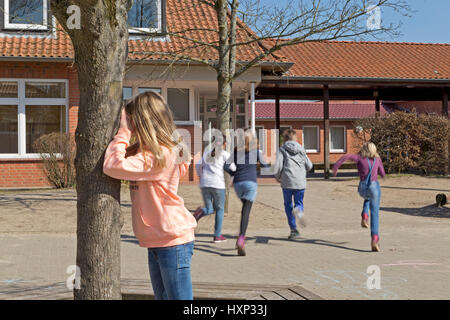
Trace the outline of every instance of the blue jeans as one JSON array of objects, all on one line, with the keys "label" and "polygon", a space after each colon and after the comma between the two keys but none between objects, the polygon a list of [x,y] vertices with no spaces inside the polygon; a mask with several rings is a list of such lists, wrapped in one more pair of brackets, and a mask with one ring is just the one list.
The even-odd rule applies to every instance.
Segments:
[{"label": "blue jeans", "polygon": [[297,190],[299,189],[283,189],[284,205],[288,221],[289,226],[292,231],[297,229],[296,221],[295,217],[292,212],[294,207],[298,207],[302,211],[304,211],[303,201],[305,189]]},{"label": "blue jeans", "polygon": [[225,189],[218,189],[209,187],[205,187],[201,189],[201,190],[205,206],[203,209],[204,215],[209,215],[216,212],[215,221],[215,227],[214,236],[219,237],[222,232],[222,227],[224,214],[225,196]]},{"label": "blue jeans", "polygon": [[252,181],[241,181],[233,184],[236,193],[239,199],[244,199],[253,202],[255,201],[257,190],[257,183]]},{"label": "blue jeans", "polygon": [[369,214],[370,210],[370,219],[371,235],[379,235],[379,212],[381,192],[380,186],[378,181],[374,181],[370,183],[369,192],[369,199],[364,201],[362,214]]},{"label": "blue jeans", "polygon": [[190,265],[194,247],[194,241],[188,243],[176,246],[155,248],[148,248],[148,261],[151,281],[156,300],[193,300],[191,273]]}]

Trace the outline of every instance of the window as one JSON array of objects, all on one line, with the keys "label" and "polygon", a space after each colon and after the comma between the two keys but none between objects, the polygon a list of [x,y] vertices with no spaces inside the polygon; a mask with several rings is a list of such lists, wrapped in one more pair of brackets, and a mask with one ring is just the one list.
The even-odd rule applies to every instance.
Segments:
[{"label": "window", "polygon": [[47,0],[4,0],[4,19],[5,23],[4,25],[5,29],[16,29],[45,30],[47,29],[48,19],[47,4]]},{"label": "window", "polygon": [[173,113],[175,121],[190,121],[190,90],[181,88],[167,88],[167,102]]},{"label": "window", "polygon": [[259,143],[260,149],[264,151],[265,152],[267,147],[266,142],[266,131],[264,127],[265,126],[255,126],[255,129]]},{"label": "window", "polygon": [[[235,128],[247,128],[248,126],[247,120],[245,112],[245,99],[243,98],[236,98],[235,101],[235,110],[236,116]],[[233,113],[233,108],[231,108],[229,112]]]},{"label": "window", "polygon": [[4,81],[0,79],[0,138],[2,142],[0,145],[0,157],[7,158],[22,158],[26,157],[37,158],[38,156],[33,148],[34,142],[43,135],[55,132],[67,132],[67,82],[63,80],[47,80],[41,81],[20,79],[8,80]]},{"label": "window", "polygon": [[65,83],[61,82],[25,82],[25,98],[65,98]]},{"label": "window", "polygon": [[345,152],[346,148],[346,127],[344,126],[334,126],[330,127],[330,151],[333,152]]},{"label": "window", "polygon": [[132,99],[133,95],[133,91],[132,87],[123,87],[123,89],[122,100],[125,101]]},{"label": "window", "polygon": [[16,82],[0,82],[0,98],[17,98],[18,96],[18,83]]},{"label": "window", "polygon": [[66,132],[65,124],[66,110],[66,106],[27,105],[25,109],[26,127],[26,153],[37,153],[34,149],[33,144],[41,136],[55,132]]},{"label": "window", "polygon": [[302,132],[303,130],[303,145],[306,151],[309,152],[319,152],[319,127],[317,126],[304,126]]},{"label": "window", "polygon": [[128,18],[127,22],[130,27],[130,32],[134,33],[149,32],[162,32],[162,0],[134,0],[132,7],[128,13]]},{"label": "window", "polygon": [[161,88],[151,88],[141,87],[139,88],[138,89],[138,94],[140,94],[150,91],[155,92],[161,94]]},{"label": "window", "polygon": [[0,141],[2,141],[0,144],[0,154],[9,154],[18,153],[18,110],[17,106],[13,105],[0,105]]}]

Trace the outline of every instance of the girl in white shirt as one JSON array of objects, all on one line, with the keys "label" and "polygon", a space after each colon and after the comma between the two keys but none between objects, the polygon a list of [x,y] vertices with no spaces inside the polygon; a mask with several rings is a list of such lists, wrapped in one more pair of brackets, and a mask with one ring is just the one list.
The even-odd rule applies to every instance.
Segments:
[{"label": "girl in white shirt", "polygon": [[223,141],[212,142],[214,145],[210,148],[207,147],[201,159],[196,164],[196,172],[200,179],[200,186],[205,206],[204,208],[199,207],[196,211],[194,215],[197,221],[203,217],[216,212],[215,221],[215,228],[213,242],[217,243],[226,241],[226,239],[222,234],[222,227],[223,221],[226,189],[224,175],[224,165],[230,156],[230,153],[225,150],[226,144],[225,137],[222,137]]}]

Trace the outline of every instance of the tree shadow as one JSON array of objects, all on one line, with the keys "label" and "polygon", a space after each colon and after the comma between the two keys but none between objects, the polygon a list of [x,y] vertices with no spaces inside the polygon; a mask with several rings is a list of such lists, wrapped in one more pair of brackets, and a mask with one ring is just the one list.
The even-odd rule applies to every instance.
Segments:
[{"label": "tree shadow", "polygon": [[424,207],[418,208],[407,208],[385,207],[381,207],[380,210],[389,212],[398,213],[411,216],[427,217],[440,218],[450,218],[450,207],[438,207],[435,205],[429,205]]},{"label": "tree shadow", "polygon": [[428,191],[445,192],[450,192],[450,190],[446,189],[439,189],[423,188],[405,187],[387,186],[381,186],[382,189],[394,189],[411,190]]},{"label": "tree shadow", "polygon": [[296,239],[291,240],[286,238],[273,237],[261,236],[257,236],[256,239],[256,243],[267,244],[268,244],[270,240],[282,241],[293,242],[315,245],[326,246],[332,247],[345,250],[360,252],[371,252],[371,250],[364,250],[345,246],[343,245],[349,243],[347,242],[337,242],[329,241],[321,239],[306,239],[302,238]]},{"label": "tree shadow", "polygon": [[[335,242],[319,239],[303,239],[303,238],[292,240],[285,238],[265,236],[256,236],[254,237],[246,237],[246,241],[256,240],[255,241],[256,244],[261,244],[270,245],[269,241],[279,241],[296,242],[306,244],[314,245],[327,246],[345,250],[353,251],[358,252],[371,252],[371,250],[365,250],[343,246],[348,242]],[[206,250],[199,249],[203,251],[216,254],[223,256],[235,256],[233,255],[226,255],[219,251],[232,251],[236,249],[221,249],[218,251],[214,251],[213,249],[219,249],[219,248],[209,245],[207,246],[211,249]],[[199,240],[197,238],[208,237],[212,236],[208,234],[196,234],[196,246],[197,248],[197,243],[211,243],[211,241]],[[229,235],[223,234],[228,239],[236,239],[236,236]]]},{"label": "tree shadow", "polygon": [[[366,253],[372,251],[348,247],[344,245],[348,242],[335,242],[319,239],[303,239],[303,238],[292,240],[285,238],[265,236],[256,236],[254,237],[246,237],[246,241],[255,241],[256,244],[270,245],[270,241],[280,241],[295,242],[304,244],[325,246],[337,248],[339,249]],[[237,250],[233,247],[223,248],[212,244],[212,240],[204,240],[201,238],[212,238],[211,234],[200,233],[196,235],[194,250],[200,251],[225,257],[235,257],[239,255],[232,253],[234,254],[226,253]],[[120,237],[121,241],[135,244],[139,244],[138,240],[134,236],[123,234]],[[237,239],[237,236],[227,234],[223,234],[227,239],[232,240]]]},{"label": "tree shadow", "polygon": [[125,234],[121,234],[120,236],[120,240],[123,242],[131,243],[139,245],[139,242],[135,236],[133,236]]}]

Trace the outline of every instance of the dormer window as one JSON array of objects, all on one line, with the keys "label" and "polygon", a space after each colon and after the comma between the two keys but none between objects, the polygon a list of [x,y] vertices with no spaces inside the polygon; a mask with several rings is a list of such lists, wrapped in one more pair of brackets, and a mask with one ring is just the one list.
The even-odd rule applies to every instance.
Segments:
[{"label": "dormer window", "polygon": [[48,21],[47,0],[4,0],[4,29],[33,30],[47,30],[48,26]]},{"label": "dormer window", "polygon": [[162,5],[163,0],[134,0],[133,5],[128,13],[128,17],[129,33],[158,33],[162,32],[163,3]]}]

